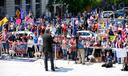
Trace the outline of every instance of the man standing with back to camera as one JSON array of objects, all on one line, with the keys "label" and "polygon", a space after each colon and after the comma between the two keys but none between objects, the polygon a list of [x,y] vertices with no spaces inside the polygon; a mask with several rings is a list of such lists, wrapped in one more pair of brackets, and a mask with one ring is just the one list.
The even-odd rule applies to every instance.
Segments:
[{"label": "man standing with back to camera", "polygon": [[43,50],[45,58],[44,60],[45,70],[46,71],[48,71],[48,58],[50,58],[51,66],[51,70],[54,71],[55,71],[54,64],[54,58],[53,54],[52,45],[54,42],[50,32],[50,30],[46,30],[44,35],[43,36]]}]

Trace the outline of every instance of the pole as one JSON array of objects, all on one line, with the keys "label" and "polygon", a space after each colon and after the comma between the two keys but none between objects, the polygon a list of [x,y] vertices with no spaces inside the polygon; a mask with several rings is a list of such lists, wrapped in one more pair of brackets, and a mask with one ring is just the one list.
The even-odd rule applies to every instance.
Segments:
[{"label": "pole", "polygon": [[55,46],[55,60],[57,59],[56,55],[57,57],[56,52],[56,43]]},{"label": "pole", "polygon": [[[0,42],[0,52],[0,56],[2,56],[2,42]],[[1,39],[2,37],[2,32],[0,32],[0,41],[3,39]]]},{"label": "pole", "polygon": [[[56,45],[58,44],[54,44],[55,46],[55,57],[54,55],[55,59],[55,63],[57,59],[57,53],[56,55],[57,51],[57,46]],[[56,66],[56,62],[55,65],[55,69],[60,69]]]}]

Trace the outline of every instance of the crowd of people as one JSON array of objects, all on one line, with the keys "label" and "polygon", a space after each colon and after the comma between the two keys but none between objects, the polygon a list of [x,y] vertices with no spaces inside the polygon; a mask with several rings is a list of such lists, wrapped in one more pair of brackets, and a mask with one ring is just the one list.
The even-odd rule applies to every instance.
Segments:
[{"label": "crowd of people", "polygon": [[[43,47],[42,46],[44,45],[42,36],[44,35],[45,31],[46,30],[50,30],[51,34],[53,37],[56,44],[52,45],[54,46],[53,48],[55,52],[56,50],[56,57],[59,58],[67,59],[67,57],[70,59],[75,60],[78,58],[83,58],[77,63],[81,63],[81,61],[83,65],[85,61],[83,60],[85,59],[84,52],[87,57],[90,53],[89,49],[86,47],[95,47],[114,48],[124,48],[128,46],[128,25],[127,23],[121,24],[117,24],[110,21],[111,18],[105,20],[102,18],[101,17],[99,13],[87,13],[85,12],[75,17],[67,17],[63,18],[59,17],[52,18],[44,16],[40,18],[34,19],[32,16],[32,14],[27,15],[24,19],[16,18],[11,18],[7,24],[2,27],[2,38],[0,42],[1,46],[2,53],[9,53],[9,50],[14,50],[16,54],[14,55],[19,56],[25,56],[34,57],[34,53],[37,52],[42,52]],[[93,32],[97,35],[94,38],[82,39],[77,35],[77,31],[81,31],[82,30],[88,30]],[[27,34],[19,35],[15,35],[15,32],[19,32],[17,31],[30,31],[35,35],[33,36],[28,36]],[[77,53],[77,48],[79,51],[79,53]],[[99,56],[99,53],[95,54]]]}]

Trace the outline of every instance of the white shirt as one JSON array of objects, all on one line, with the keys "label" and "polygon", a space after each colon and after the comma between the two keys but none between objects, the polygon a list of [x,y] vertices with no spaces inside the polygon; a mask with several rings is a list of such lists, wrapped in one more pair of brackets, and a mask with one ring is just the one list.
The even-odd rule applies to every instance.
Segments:
[{"label": "white shirt", "polygon": [[43,45],[43,39],[40,35],[38,38],[38,45]]},{"label": "white shirt", "polygon": [[27,46],[32,48],[32,47],[34,43],[32,42],[34,41],[29,39],[27,45]]},{"label": "white shirt", "polygon": [[126,28],[126,32],[128,33],[128,28]]}]

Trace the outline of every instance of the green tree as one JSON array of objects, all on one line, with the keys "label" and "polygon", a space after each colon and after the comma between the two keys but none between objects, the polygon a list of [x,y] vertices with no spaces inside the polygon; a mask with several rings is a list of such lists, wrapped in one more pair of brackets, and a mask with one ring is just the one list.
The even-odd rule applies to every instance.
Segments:
[{"label": "green tree", "polygon": [[[92,8],[99,7],[103,8],[106,7],[110,6],[111,8],[111,5],[114,5],[118,6],[121,2],[125,2],[123,3],[128,4],[128,0],[49,0],[49,5],[53,5],[51,4],[55,3],[59,4],[57,3],[64,4],[68,5],[68,11],[74,14],[75,15],[77,15],[77,13],[82,12],[86,10],[86,6],[87,8],[88,6]],[[106,5],[104,5],[105,2]]]},{"label": "green tree", "polygon": [[90,4],[90,1],[88,0],[65,0],[64,2],[68,5],[68,9],[70,13],[71,12],[75,14],[75,15],[79,12],[80,12],[84,11],[86,6]]},{"label": "green tree", "polygon": [[48,7],[51,8],[52,4],[56,3],[55,4],[61,3],[59,4],[64,4],[64,3],[69,6],[68,7],[69,12],[74,13],[72,14],[77,15],[77,13],[85,11],[86,7],[88,6],[95,7],[101,4],[102,0],[49,0]]}]

